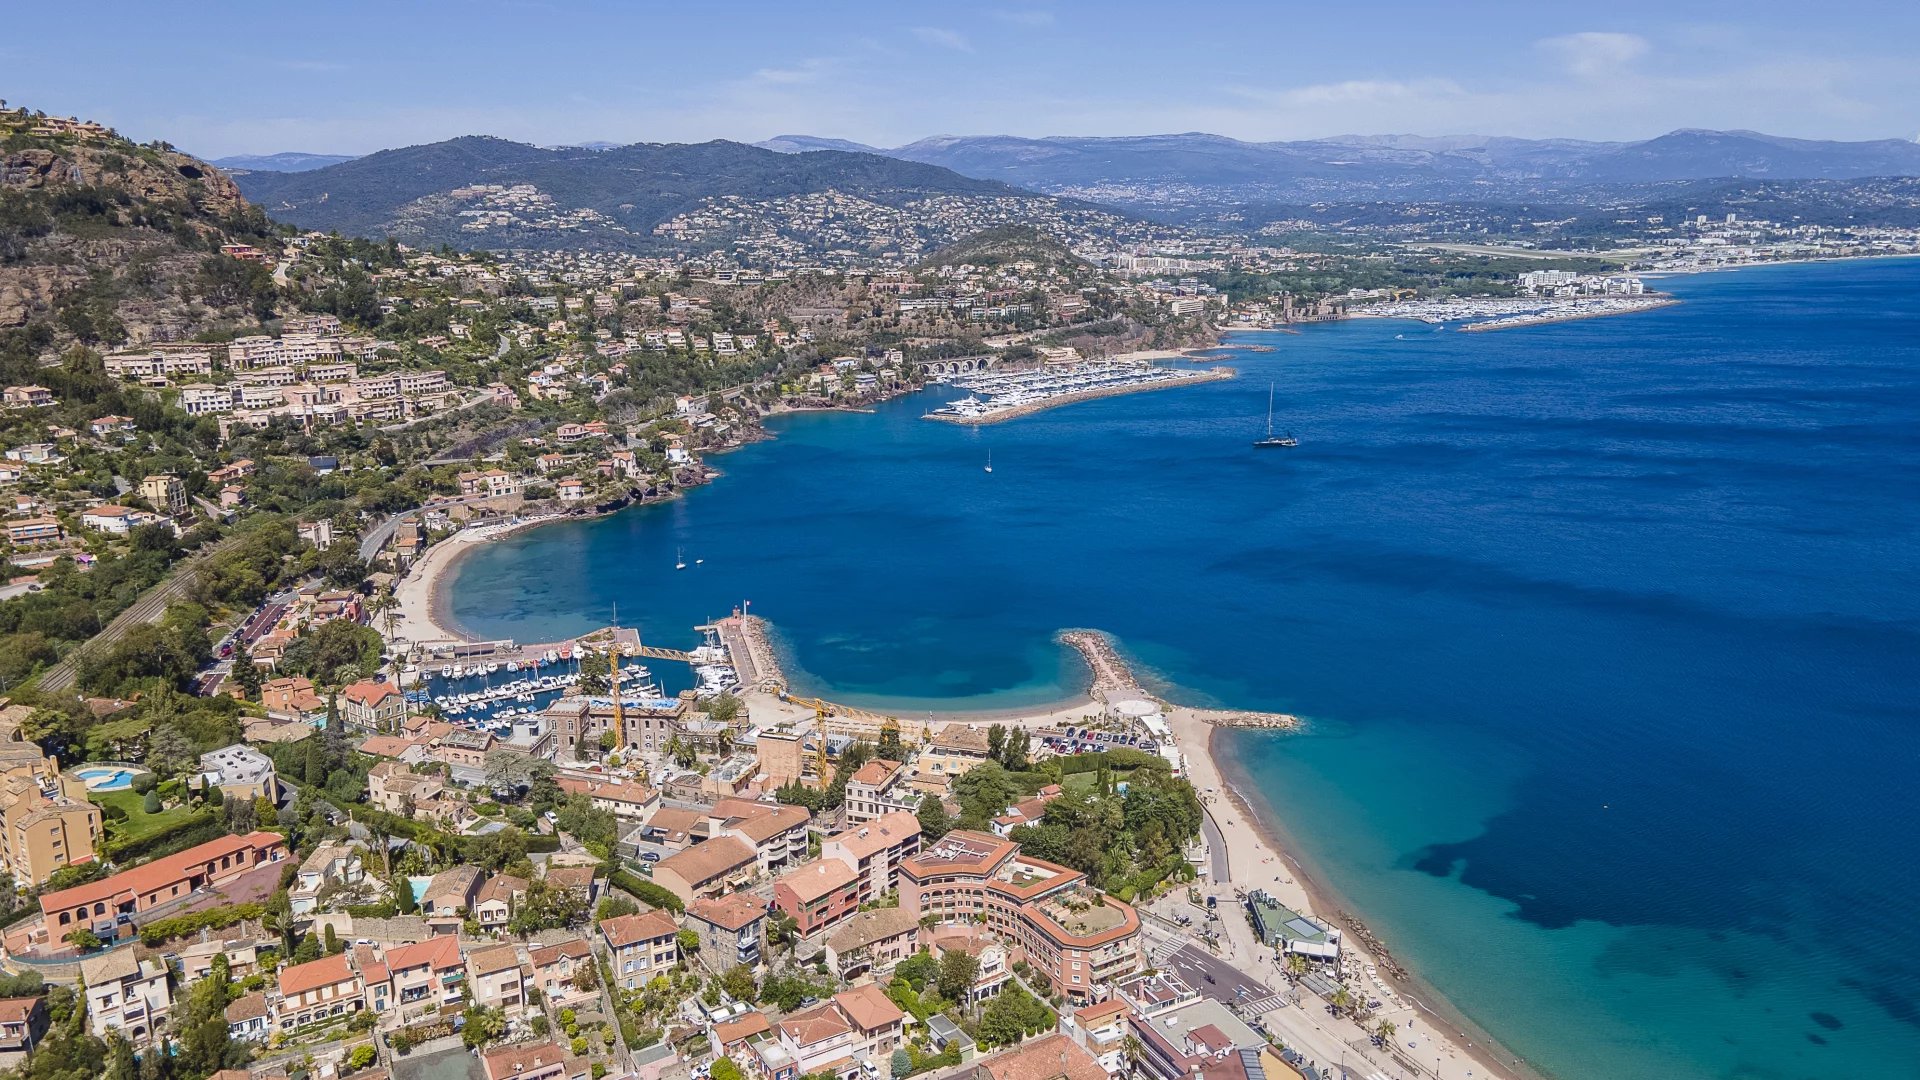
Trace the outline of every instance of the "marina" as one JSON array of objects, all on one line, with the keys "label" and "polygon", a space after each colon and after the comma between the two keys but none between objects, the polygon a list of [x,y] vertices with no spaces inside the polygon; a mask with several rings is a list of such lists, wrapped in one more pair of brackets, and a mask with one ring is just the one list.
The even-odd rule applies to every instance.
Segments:
[{"label": "marina", "polygon": [[[1179,370],[1143,363],[1096,361],[1029,370],[982,373],[951,378],[948,384],[968,391],[967,396],[928,411],[924,418],[960,424],[975,425],[995,423],[1078,401],[1235,377],[1233,369]],[[985,471],[992,472],[990,460]]]}]

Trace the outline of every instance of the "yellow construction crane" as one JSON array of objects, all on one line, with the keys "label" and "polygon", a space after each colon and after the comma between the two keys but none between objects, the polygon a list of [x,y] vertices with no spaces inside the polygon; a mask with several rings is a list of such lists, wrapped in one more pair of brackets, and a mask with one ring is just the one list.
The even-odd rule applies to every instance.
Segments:
[{"label": "yellow construction crane", "polygon": [[826,720],[830,707],[824,700],[798,697],[782,691],[781,696],[782,700],[812,708],[815,714],[816,728],[816,775],[823,789],[828,783],[827,725]]}]

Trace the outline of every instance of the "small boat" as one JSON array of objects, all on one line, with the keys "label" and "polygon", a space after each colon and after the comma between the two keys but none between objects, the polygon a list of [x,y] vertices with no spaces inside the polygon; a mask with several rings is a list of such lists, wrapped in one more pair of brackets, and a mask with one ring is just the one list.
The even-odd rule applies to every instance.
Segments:
[{"label": "small boat", "polygon": [[984,471],[990,475],[993,471],[993,467],[991,461],[991,452],[990,449],[987,453],[987,457]]},{"label": "small boat", "polygon": [[704,558],[696,558],[695,565],[702,565],[704,562]]},{"label": "small boat", "polygon": [[1292,448],[1299,444],[1289,431],[1283,436],[1275,436],[1273,429],[1273,401],[1274,387],[1270,383],[1270,395],[1266,437],[1255,441],[1252,445],[1257,448]]},{"label": "small boat", "polygon": [[684,549],[678,549],[675,567],[676,570],[683,570],[688,566],[684,559]]}]

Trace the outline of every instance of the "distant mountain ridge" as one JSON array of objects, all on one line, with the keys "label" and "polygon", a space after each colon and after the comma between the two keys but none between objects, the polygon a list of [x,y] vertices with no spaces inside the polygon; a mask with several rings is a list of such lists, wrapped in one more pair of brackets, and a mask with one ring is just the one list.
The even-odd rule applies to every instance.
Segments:
[{"label": "distant mountain ridge", "polygon": [[213,159],[211,163],[229,172],[295,172],[308,171],[354,160],[354,155],[338,155],[297,152],[282,152],[268,155],[240,155]]},{"label": "distant mountain ridge", "polygon": [[752,202],[831,191],[893,206],[930,195],[1033,196],[996,181],[967,177],[941,167],[873,154],[828,150],[795,155],[724,141],[695,144],[636,144],[609,148],[539,147],[486,136],[466,136],[442,142],[383,151],[316,170],[293,173],[251,172],[236,178],[245,194],[276,218],[306,227],[461,246],[568,246],[583,243],[638,249],[666,244],[651,234],[655,226],[717,198],[736,197]]},{"label": "distant mountain ridge", "polygon": [[[1342,197],[1451,198],[1483,196],[1489,184],[1510,195],[1561,190],[1580,185],[1632,185],[1703,179],[1842,179],[1920,175],[1920,143],[1896,139],[1851,142],[1798,139],[1753,132],[1681,129],[1652,139],[1622,142],[1480,136],[1351,135],[1304,141],[1250,142],[1204,133],[1114,137],[935,136],[875,152],[1046,192],[1077,195],[1126,205],[1152,201],[1154,188],[1180,188],[1191,198],[1293,198]],[[761,145],[787,152],[808,152],[840,141],[790,134]]]}]

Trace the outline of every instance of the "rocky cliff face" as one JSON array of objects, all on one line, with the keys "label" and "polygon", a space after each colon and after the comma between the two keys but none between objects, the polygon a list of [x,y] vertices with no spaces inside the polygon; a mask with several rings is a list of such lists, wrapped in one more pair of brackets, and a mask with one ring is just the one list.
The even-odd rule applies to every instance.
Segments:
[{"label": "rocky cliff face", "polygon": [[136,145],[113,136],[47,137],[6,129],[7,114],[0,114],[0,336],[0,350],[17,362],[25,352],[44,356],[74,343],[98,347],[185,334],[249,314],[250,306],[210,301],[204,284],[209,264],[224,243],[247,243],[276,253],[279,245],[265,216],[246,201],[233,181],[213,165],[170,149]]}]

